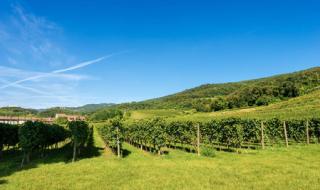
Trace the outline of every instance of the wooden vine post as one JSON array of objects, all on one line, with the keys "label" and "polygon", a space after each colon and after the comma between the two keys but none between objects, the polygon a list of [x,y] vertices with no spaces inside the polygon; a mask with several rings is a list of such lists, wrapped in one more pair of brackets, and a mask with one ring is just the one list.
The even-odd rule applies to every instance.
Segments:
[{"label": "wooden vine post", "polygon": [[288,139],[287,134],[286,123],[284,120],[283,124],[284,132],[286,146],[288,149]]},{"label": "wooden vine post", "polygon": [[197,128],[197,153],[199,157],[200,155],[200,127],[199,123],[196,124]]},{"label": "wooden vine post", "polygon": [[261,123],[261,143],[262,149],[265,149],[264,138],[264,124],[262,120]]},{"label": "wooden vine post", "polygon": [[119,159],[121,157],[120,153],[121,155],[120,150],[120,146],[119,133],[119,128],[117,125],[117,155]]},{"label": "wooden vine post", "polygon": [[307,119],[306,128],[306,139],[307,137],[306,141],[307,139],[307,144],[311,143],[310,142],[309,135],[309,122]]}]

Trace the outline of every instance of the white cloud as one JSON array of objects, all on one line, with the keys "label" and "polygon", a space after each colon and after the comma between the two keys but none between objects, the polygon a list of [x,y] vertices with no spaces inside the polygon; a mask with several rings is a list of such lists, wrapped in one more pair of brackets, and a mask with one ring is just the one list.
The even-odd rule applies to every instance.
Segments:
[{"label": "white cloud", "polygon": [[[14,4],[12,8],[11,14],[8,19],[3,18],[0,22],[0,50],[5,54],[12,59],[14,58],[15,62],[26,67],[32,62],[32,65],[44,66],[55,67],[60,67],[64,65],[68,65],[75,61],[75,57],[70,54],[63,46],[60,38],[63,34],[62,29],[56,24],[43,17],[40,17],[26,11],[22,6]],[[7,59],[8,64],[13,62]]]},{"label": "white cloud", "polygon": [[92,79],[91,76],[75,74],[69,74],[73,71],[85,67],[116,55],[122,54],[127,52],[121,52],[92,60],[76,64],[78,59],[67,51],[61,41],[63,30],[56,24],[43,17],[37,16],[27,11],[19,5],[13,5],[11,15],[6,19],[0,17],[0,107],[5,106],[16,105],[25,107],[42,108],[57,106],[77,106],[91,102],[103,102],[105,97],[85,97],[78,93],[79,83],[83,80]]},{"label": "white cloud", "polygon": [[[66,51],[63,44],[60,40],[63,34],[62,29],[56,24],[43,17],[37,16],[27,11],[22,6],[14,4],[10,14],[4,17],[0,17],[0,83],[2,87],[6,86],[7,90],[0,90],[0,106],[17,105],[27,107],[49,107],[54,105],[75,104],[79,104],[79,98],[71,97],[77,94],[76,89],[77,84],[82,80],[92,78],[88,76],[76,74],[69,74],[60,72],[48,74],[47,70],[56,70],[56,68],[67,67],[76,63],[76,58]],[[30,78],[21,84],[17,82],[25,79]],[[31,70],[39,70],[37,71],[29,71]]]}]

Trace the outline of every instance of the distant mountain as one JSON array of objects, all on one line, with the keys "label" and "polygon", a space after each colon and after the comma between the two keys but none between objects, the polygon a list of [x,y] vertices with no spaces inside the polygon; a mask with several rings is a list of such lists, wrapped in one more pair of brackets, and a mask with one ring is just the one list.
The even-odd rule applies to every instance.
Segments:
[{"label": "distant mountain", "polygon": [[126,109],[165,109],[169,108],[182,109],[195,109],[199,111],[216,111],[226,109],[247,107],[254,106],[267,105],[271,103],[289,99],[295,97],[314,91],[320,87],[320,67],[316,67],[310,69],[287,74],[278,75],[270,77],[258,79],[237,82],[217,84],[206,84],[201,86],[186,90],[182,92],[160,98],[152,99],[140,102],[135,102],[116,105],[117,108]]}]

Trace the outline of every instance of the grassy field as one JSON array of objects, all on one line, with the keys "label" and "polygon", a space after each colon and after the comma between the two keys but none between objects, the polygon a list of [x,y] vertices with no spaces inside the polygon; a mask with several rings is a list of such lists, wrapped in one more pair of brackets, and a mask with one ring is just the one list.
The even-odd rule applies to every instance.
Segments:
[{"label": "grassy field", "polygon": [[3,159],[0,162],[0,189],[105,189],[277,189],[281,190],[286,189],[319,189],[320,183],[320,174],[319,170],[320,162],[320,145],[313,145],[305,146],[303,145],[286,148],[276,148],[264,150],[251,150],[245,151],[241,154],[222,152],[216,152],[216,156],[212,158],[200,157],[194,154],[170,149],[168,155],[158,156],[142,151],[125,143],[126,155],[123,159],[118,159],[109,151],[103,149],[104,145],[100,138],[95,134],[95,140],[96,149],[91,157],[83,158],[75,163],[70,163],[70,154],[71,150],[67,147],[52,151],[44,158],[34,159],[31,164],[23,170],[19,170],[20,157],[17,153],[5,154]]},{"label": "grassy field", "polygon": [[141,119],[152,118],[156,116],[159,117],[168,117],[179,116],[183,116],[183,111],[170,109],[155,109],[153,110],[140,110],[132,111],[131,114],[130,119],[137,120]]}]

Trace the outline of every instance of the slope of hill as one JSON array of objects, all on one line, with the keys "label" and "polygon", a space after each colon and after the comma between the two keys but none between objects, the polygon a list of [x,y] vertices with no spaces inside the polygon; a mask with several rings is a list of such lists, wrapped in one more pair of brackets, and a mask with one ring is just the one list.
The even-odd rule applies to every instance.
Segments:
[{"label": "slope of hill", "polygon": [[116,104],[108,103],[102,103],[100,104],[88,104],[83,106],[77,107],[69,107],[65,108],[76,112],[85,113],[90,113],[98,110],[102,108],[105,108],[110,107],[115,105]]},{"label": "slope of hill", "polygon": [[152,110],[135,110],[131,111],[130,119],[136,120],[157,117],[165,117],[174,120],[205,120],[226,118],[230,117],[253,118],[261,118],[259,119],[273,118],[275,117],[283,119],[296,119],[316,117],[320,117],[320,89],[310,93],[302,96],[290,99],[286,101],[279,102],[265,106],[255,107],[249,108],[220,111],[208,113],[195,113],[188,111],[160,109],[158,110],[150,109]]},{"label": "slope of hill", "polygon": [[178,93],[171,95],[159,98],[138,102],[129,103],[117,105],[118,108],[127,109],[168,109],[166,108],[191,109],[193,108],[199,111],[209,112],[233,108],[241,108],[251,106],[259,106],[285,100],[302,95],[306,94],[315,90],[320,87],[320,66],[306,70],[287,74],[278,75],[270,77],[252,80],[231,83],[217,84],[207,84]]},{"label": "slope of hill", "polygon": [[102,103],[104,104],[88,104],[83,106],[77,107],[58,107],[50,108],[39,111],[39,113],[38,115],[42,117],[54,117],[56,113],[74,114],[80,114],[84,115],[89,114],[93,112],[97,111],[100,109],[107,108],[112,106],[116,104],[106,103]]},{"label": "slope of hill", "polygon": [[266,106],[248,108],[223,111],[214,112],[210,113],[197,113],[189,115],[177,116],[173,118],[177,119],[186,120],[192,119],[190,120],[198,120],[219,119],[229,117],[254,118],[262,118],[260,119],[269,118],[273,118],[275,117],[283,119],[311,118],[312,117],[320,117],[320,89],[313,92],[299,97],[289,99],[289,100],[276,103]]}]

